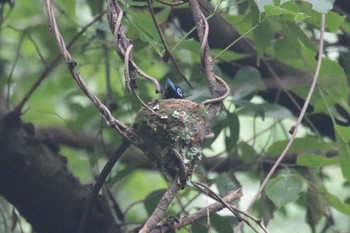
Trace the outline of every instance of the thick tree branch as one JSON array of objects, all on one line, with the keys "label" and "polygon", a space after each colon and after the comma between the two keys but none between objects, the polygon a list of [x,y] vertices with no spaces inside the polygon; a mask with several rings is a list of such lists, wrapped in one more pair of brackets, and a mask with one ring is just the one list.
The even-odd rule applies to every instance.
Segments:
[{"label": "thick tree branch", "polygon": [[[20,211],[21,215],[25,217],[32,226],[35,231],[39,233],[76,233],[79,222],[88,196],[90,192],[91,186],[81,184],[67,169],[65,158],[49,148],[36,135],[33,125],[23,123],[13,115],[0,116],[0,195],[4,197]],[[106,233],[119,232],[105,200],[100,196],[94,203],[88,223],[87,232],[95,233],[96,232]]]}]

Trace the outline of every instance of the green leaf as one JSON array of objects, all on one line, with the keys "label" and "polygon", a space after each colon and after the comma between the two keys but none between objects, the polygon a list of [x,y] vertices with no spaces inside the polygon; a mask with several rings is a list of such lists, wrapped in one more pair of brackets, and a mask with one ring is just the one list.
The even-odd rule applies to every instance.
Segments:
[{"label": "green leaf", "polygon": [[74,0],[59,0],[58,2],[66,12],[72,19],[75,19],[76,13],[76,1]]},{"label": "green leaf", "polygon": [[343,106],[345,109],[349,109],[348,102],[348,83],[347,78],[342,67],[336,62],[332,60],[326,58],[322,60],[322,65],[320,71],[320,76],[317,84],[321,87],[325,94],[332,96],[332,99]]},{"label": "green leaf", "polygon": [[257,91],[266,89],[261,79],[260,71],[253,67],[242,67],[236,74],[233,81],[233,85],[232,92],[234,93],[233,98],[233,100],[248,99],[252,98],[256,93]]},{"label": "green leaf", "polygon": [[257,152],[255,151],[254,147],[247,143],[243,141],[240,141],[238,144],[238,150],[240,151],[240,155],[244,163],[249,163],[255,160],[256,160],[257,156]]},{"label": "green leaf", "polygon": [[151,193],[145,198],[144,205],[147,212],[150,216],[152,214],[166,190],[164,189],[160,189],[162,190],[157,190]]},{"label": "green leaf", "polygon": [[[247,54],[237,53],[233,51],[229,50],[222,51],[222,49],[211,49],[211,52],[215,58],[215,60],[221,61],[224,62],[230,62],[245,58],[253,55],[251,54]],[[198,52],[198,46],[196,46],[195,49],[197,49],[196,52]]]},{"label": "green leaf", "polygon": [[346,18],[346,16],[342,16],[335,12],[331,11],[332,12],[327,13],[326,18],[326,29],[330,32],[337,32],[337,31],[341,26],[344,22]]},{"label": "green leaf", "polygon": [[300,166],[315,167],[320,167],[337,164],[339,163],[339,160],[336,158],[328,158],[322,155],[312,154],[306,153],[298,156],[296,164]]},{"label": "green leaf", "polygon": [[128,19],[130,23],[137,32],[138,33],[134,33],[135,37],[137,35],[141,40],[152,45],[160,54],[162,48],[159,48],[161,43],[157,30],[148,12],[142,11],[135,11],[129,10],[128,12],[127,10],[128,18]]},{"label": "green leaf", "polygon": [[349,145],[350,141],[350,132],[349,127],[343,127],[335,124],[336,140],[338,151],[339,159],[341,167],[341,168],[344,178],[350,181],[350,149]]},{"label": "green leaf", "polygon": [[230,223],[231,223],[234,221],[233,217],[229,217],[229,218],[221,216],[217,214],[213,214],[211,215],[210,216],[210,222],[212,227],[218,232],[232,232],[232,227]]},{"label": "green leaf", "polygon": [[[261,22],[260,23],[259,25],[253,32],[255,40],[255,47],[258,54],[258,58],[262,58],[264,56],[265,52],[273,42],[273,38],[275,34],[275,31],[273,30],[274,26],[270,21],[271,20],[265,20]],[[256,18],[257,24],[259,19],[257,19]]]},{"label": "green leaf", "polygon": [[290,202],[297,200],[299,197],[299,195],[302,190],[303,183],[303,179],[299,176],[291,174],[289,175],[280,175],[270,180],[266,186],[265,191],[266,194],[271,201],[279,208]]},{"label": "green leaf", "polygon": [[265,5],[264,7],[266,14],[266,16],[276,16],[285,15],[292,16],[295,22],[299,22],[304,20],[309,17],[308,16],[302,12],[297,12],[285,9],[285,8],[280,7],[272,5]]},{"label": "green leaf", "polygon": [[196,233],[205,233],[209,232],[209,228],[206,223],[205,220],[207,220],[203,218],[203,219],[199,220],[201,221],[196,221],[195,223],[191,224],[191,231],[189,232]]},{"label": "green leaf", "polygon": [[90,9],[93,14],[93,15],[97,15],[100,11],[100,8],[102,3],[101,1],[91,0],[87,0],[87,4],[88,4]]},{"label": "green leaf", "polygon": [[[321,153],[325,152],[330,149],[332,145],[322,142],[319,137],[309,136],[305,136],[307,137],[300,138],[296,138],[290,149],[289,148],[289,153],[294,153],[298,154],[305,153],[309,151],[313,151],[316,147]],[[287,144],[289,140],[282,140],[274,143],[268,148],[266,153],[270,156],[278,156],[283,150]]]},{"label": "green leaf", "polygon": [[240,127],[240,123],[238,117],[235,113],[228,113],[227,117],[225,120],[228,127],[228,131],[230,131],[226,134],[225,141],[226,149],[227,151],[231,151],[237,144],[239,137]]},{"label": "green leaf", "polygon": [[271,220],[272,220],[274,216],[274,212],[275,212],[277,208],[276,207],[273,203],[267,196],[265,192],[264,191],[261,195],[261,196],[257,203],[257,208],[259,212],[258,216],[261,216],[263,220],[265,225],[267,226],[270,221]]},{"label": "green leaf", "polygon": [[[332,9],[335,0],[304,0],[304,2],[307,2],[311,4],[313,9],[318,12],[321,13],[326,13]],[[285,0],[281,0],[281,5],[285,3],[293,2],[294,3],[301,5],[302,2],[303,4],[303,1],[299,1]]]},{"label": "green leaf", "polygon": [[319,176],[315,173],[317,172],[310,169],[305,169],[301,171],[303,178],[307,180],[308,187],[306,195],[306,199],[305,202],[307,210],[306,219],[313,232],[315,232],[315,228],[323,216],[325,216],[328,210],[328,203],[326,197],[326,191],[324,187],[323,183]]},{"label": "green leaf", "polygon": [[333,5],[335,0],[303,0],[309,2],[314,6],[312,8],[320,13],[328,13],[333,7]]},{"label": "green leaf", "polygon": [[350,205],[344,203],[336,196],[330,193],[327,193],[326,197],[330,205],[340,212],[349,216],[350,216]]},{"label": "green leaf", "polygon": [[265,11],[264,7],[267,5],[274,5],[274,0],[255,0],[256,5],[257,5],[260,12],[264,12]]},{"label": "green leaf", "polygon": [[215,180],[215,183],[218,189],[219,193],[220,196],[224,196],[231,192],[232,192],[238,189],[240,185],[239,186],[238,180],[231,174],[227,173],[223,173],[219,175],[218,175]]}]

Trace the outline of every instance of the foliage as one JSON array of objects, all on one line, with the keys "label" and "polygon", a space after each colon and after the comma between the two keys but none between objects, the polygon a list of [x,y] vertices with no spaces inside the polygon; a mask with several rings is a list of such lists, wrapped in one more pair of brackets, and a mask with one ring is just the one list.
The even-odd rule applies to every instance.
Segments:
[{"label": "foliage", "polygon": [[[216,11],[209,18],[221,15],[240,35],[229,47],[212,49],[216,71],[229,83],[232,93],[224,102],[212,128],[215,135],[214,139],[205,143],[203,163],[199,162],[192,179],[202,181],[219,192],[222,197],[242,185],[245,196],[236,205],[242,209],[247,208],[251,196],[256,193],[258,184],[264,177],[285,147],[290,137],[288,131],[293,124],[300,108],[276,101],[280,94],[289,96],[295,103],[305,99],[316,67],[321,13],[326,13],[326,52],[324,56],[317,90],[314,94],[302,129],[284,161],[266,187],[264,195],[254,206],[253,215],[266,221],[271,232],[289,232],[286,227],[305,220],[309,226],[295,229],[301,232],[325,232],[346,231],[350,226],[346,220],[350,215],[349,192],[350,170],[350,132],[347,124],[350,111],[348,100],[349,92],[349,51],[340,37],[350,34],[350,21],[340,13],[331,9],[335,1],[329,0],[315,1],[310,0],[300,1],[236,1],[212,1]],[[74,174],[87,183],[91,183],[112,151],[122,142],[122,137],[111,130],[72,79],[70,73],[60,57],[57,45],[48,27],[47,18],[42,6],[28,1],[16,1],[13,6],[0,0],[0,95],[14,109],[40,76],[45,78],[26,103],[22,119],[37,126],[66,128],[84,137],[94,138],[92,148],[74,148],[61,142],[60,151],[68,160],[68,165]],[[96,16],[104,13],[104,1],[76,1],[60,0],[55,3],[57,18],[61,32],[77,64],[77,68],[91,90],[104,101],[116,118],[129,126],[133,124],[141,105],[138,99],[124,88],[124,65],[113,47],[113,38],[105,16],[85,28]],[[134,46],[132,56],[138,66],[146,73],[155,77],[163,84],[168,77],[182,87],[187,98],[195,102],[200,102],[210,96],[205,75],[201,69],[200,44],[177,20],[172,18],[173,8],[153,1],[157,22],[172,53],[181,68],[180,73],[174,64],[164,58],[165,49],[145,2],[128,0],[120,1],[126,16],[121,23]],[[123,212],[129,230],[133,228],[131,222],[145,222],[155,207],[168,183],[161,174],[153,168],[151,163],[140,159],[142,152],[131,147],[120,163],[114,169],[108,180],[107,185]],[[187,185],[169,211],[169,215],[182,216],[208,204],[208,199]],[[228,232],[236,223],[231,215],[219,212],[179,232]],[[161,98],[161,94],[156,94],[152,82],[139,78],[137,92],[146,103]],[[331,121],[332,133],[326,134],[321,121],[315,126],[311,121],[318,113]],[[9,216],[14,215],[6,202],[1,200],[1,211]],[[273,100],[265,95],[277,89],[278,93]],[[181,71],[195,88],[189,87],[181,76]],[[246,42],[247,49],[231,49]],[[7,221],[0,221],[0,231],[6,228]],[[236,68],[234,74],[227,70],[227,64]],[[204,161],[217,157],[217,161],[208,165]],[[221,169],[220,159],[231,166]],[[297,211],[299,217],[294,217],[292,211]],[[215,35],[217,40],[226,35]],[[269,78],[263,70],[269,70]],[[183,6],[173,7],[180,11]]]}]

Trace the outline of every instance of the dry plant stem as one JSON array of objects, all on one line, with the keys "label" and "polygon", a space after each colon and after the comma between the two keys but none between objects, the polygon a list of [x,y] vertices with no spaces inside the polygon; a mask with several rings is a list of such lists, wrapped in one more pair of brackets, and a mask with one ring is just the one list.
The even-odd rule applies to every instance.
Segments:
[{"label": "dry plant stem", "polygon": [[[122,10],[117,4],[114,0],[108,0],[107,3],[107,14],[110,27],[113,33],[113,36],[114,46],[118,54],[122,60],[124,60],[126,51],[130,44],[131,44],[129,39],[126,36],[121,27],[121,21],[123,17],[123,12]],[[151,76],[144,73],[136,64],[132,59],[129,59],[130,61],[131,66],[139,75],[147,80],[152,81],[156,88],[156,93],[160,93],[161,92],[161,88],[159,83],[158,80]]]},{"label": "dry plant stem", "polygon": [[[60,60],[63,54],[59,54],[53,61],[53,62],[48,65],[43,72],[35,82],[30,89],[21,100],[14,109],[14,111],[20,114],[25,104],[29,99],[34,92],[40,85],[44,79],[45,79],[58,63]],[[96,22],[101,19],[101,17],[106,13],[104,12],[103,12],[92,20],[91,22],[82,28],[80,32],[78,32],[76,36],[67,44],[66,48],[69,49],[88,28]]]},{"label": "dry plant stem", "polygon": [[177,193],[180,189],[181,188],[179,184],[178,183],[177,179],[173,179],[169,187],[164,194],[162,198],[159,202],[156,208],[150,217],[139,232],[140,233],[148,233],[152,231],[152,229],[156,227],[159,222],[164,218],[165,213],[172,201],[175,197]]},{"label": "dry plant stem", "polygon": [[223,101],[225,99],[229,96],[230,92],[230,88],[226,82],[220,77],[216,75],[217,76],[215,76],[218,81],[223,85],[226,91],[223,95],[216,98],[209,99],[202,102],[203,105],[213,104],[219,102]]},{"label": "dry plant stem", "polygon": [[[175,226],[177,230],[187,225],[189,225],[202,218],[206,216],[207,216],[208,212],[213,213],[217,212],[221,210],[226,207],[222,204],[223,203],[217,202],[200,209],[195,213],[184,217],[180,219],[179,224],[178,222]],[[243,196],[241,189],[239,189],[234,192],[233,192],[222,198],[222,200],[226,203],[230,203],[236,200],[237,200]]]},{"label": "dry plant stem", "polygon": [[[257,192],[251,201],[246,211],[250,211],[253,205],[258,198],[268,182],[287,153],[294,141],[297,135],[298,129],[305,114],[316,86],[319,75],[322,62],[323,50],[324,39],[325,23],[325,14],[321,14],[321,19],[320,38],[319,45],[319,49],[316,69],[311,86],[300,114],[294,126],[293,125],[294,130],[293,131],[292,136],[289,141],[285,148],[263,181],[259,188]],[[236,228],[235,232],[238,232],[242,226],[241,222]]]},{"label": "dry plant stem", "polygon": [[125,137],[127,136],[124,133],[126,128],[123,124],[113,117],[107,107],[103,104],[99,98],[90,91],[78,72],[75,68],[76,67],[76,63],[71,56],[67,49],[63,38],[58,28],[50,0],[46,0],[45,3],[46,10],[49,18],[49,24],[54,35],[57,43],[64,59],[66,62],[69,70],[73,78],[76,82],[82,91],[91,101],[105,118],[110,126],[114,128],[122,135]]},{"label": "dry plant stem", "polygon": [[208,41],[209,29],[209,25],[206,18],[203,14],[204,13],[200,12],[201,14],[202,19],[203,17],[204,26],[205,24],[204,28],[204,32],[203,39],[201,43],[200,52],[201,59],[201,63],[204,64],[204,59],[205,51]]},{"label": "dry plant stem", "polygon": [[237,218],[240,222],[242,221],[248,225],[253,231],[258,233],[259,231],[252,225],[250,223],[247,219],[241,218],[237,213],[237,212],[245,216],[255,222],[265,233],[270,233],[267,229],[263,224],[261,220],[256,218],[248,213],[237,208],[225,202],[219,195],[214,192],[209,188],[203,184],[198,182],[192,182],[194,186],[210,197],[219,202],[231,211]]},{"label": "dry plant stem", "polygon": [[87,224],[88,219],[90,210],[92,206],[98,195],[98,194],[106,180],[111,170],[122,155],[125,151],[131,144],[129,140],[124,140],[117,150],[115,151],[106,164],[100,174],[87,200],[84,211],[82,215],[78,231],[78,233],[83,233],[85,232],[85,228]]},{"label": "dry plant stem", "polygon": [[139,96],[136,92],[134,88],[130,83],[131,81],[129,69],[130,55],[133,46],[131,43],[126,50],[125,52],[124,63],[125,68],[124,69],[125,78],[126,86],[129,86],[132,90],[134,94],[144,107],[146,108],[154,114],[157,114],[146,104],[144,102]]},{"label": "dry plant stem", "polygon": [[205,17],[200,10],[200,7],[197,0],[189,0],[190,5],[194,18],[196,25],[198,35],[201,45],[201,61],[207,77],[210,91],[212,96],[214,98],[203,102],[203,104],[213,104],[217,105],[212,112],[208,113],[211,115],[216,113],[218,108],[217,104],[227,97],[230,90],[227,84],[222,79],[215,75],[214,70],[213,59],[210,53],[208,42],[209,27],[207,21]]},{"label": "dry plant stem", "polygon": [[182,71],[179,65],[173,56],[162,33],[156,19],[154,10],[153,9],[151,4],[151,0],[147,0],[148,9],[149,9],[152,19],[157,31],[160,38],[164,47],[165,52],[163,58],[165,56],[169,57],[172,62],[184,81],[186,82],[191,89],[193,89],[193,87]]}]

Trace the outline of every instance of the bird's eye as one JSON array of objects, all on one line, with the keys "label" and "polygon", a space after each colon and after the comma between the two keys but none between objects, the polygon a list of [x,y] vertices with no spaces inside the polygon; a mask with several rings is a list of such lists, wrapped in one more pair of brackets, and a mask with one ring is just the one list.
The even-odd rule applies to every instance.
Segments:
[{"label": "bird's eye", "polygon": [[181,96],[182,98],[183,94],[183,90],[182,92],[181,88],[176,88],[176,90],[180,97]]}]

